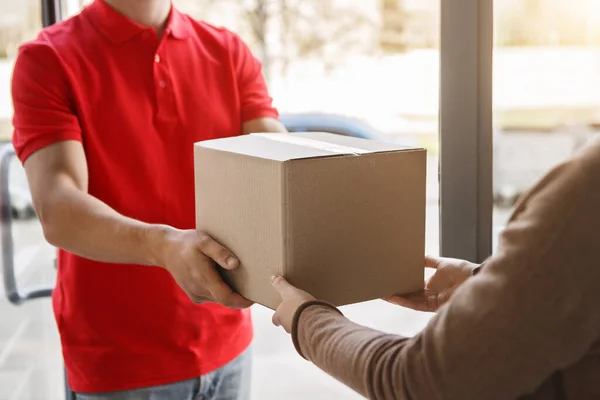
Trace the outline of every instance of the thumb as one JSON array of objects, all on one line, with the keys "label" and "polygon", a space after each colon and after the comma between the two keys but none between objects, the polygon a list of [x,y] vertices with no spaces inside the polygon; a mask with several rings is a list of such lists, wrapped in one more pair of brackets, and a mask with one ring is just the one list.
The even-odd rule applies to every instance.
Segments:
[{"label": "thumb", "polygon": [[240,263],[238,259],[226,248],[211,237],[202,233],[198,240],[198,248],[204,255],[210,258],[220,265],[223,268],[227,270],[232,270],[238,267]]},{"label": "thumb", "polygon": [[424,291],[420,291],[399,296],[397,295],[386,298],[384,300],[392,304],[403,307],[419,311],[427,312],[432,310],[428,302],[429,299]]},{"label": "thumb", "polygon": [[277,275],[271,278],[271,283],[272,285],[278,293],[279,293],[282,297],[285,292],[291,286],[287,281],[286,279],[281,276]]}]

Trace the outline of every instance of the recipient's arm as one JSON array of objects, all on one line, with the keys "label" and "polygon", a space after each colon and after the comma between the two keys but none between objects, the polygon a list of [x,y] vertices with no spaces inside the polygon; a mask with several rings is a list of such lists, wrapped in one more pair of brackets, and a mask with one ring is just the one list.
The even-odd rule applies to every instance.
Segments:
[{"label": "recipient's arm", "polygon": [[322,369],[369,398],[376,399],[509,399],[533,392],[556,371],[566,368],[581,359],[598,338],[600,330],[600,297],[597,249],[600,195],[600,161],[594,160],[600,152],[597,144],[594,157],[580,158],[556,170],[545,179],[519,209],[502,237],[498,254],[487,262],[483,270],[462,285],[422,332],[411,339],[386,334],[354,324],[329,307],[321,305],[310,306],[301,313],[293,335],[302,354]]},{"label": "recipient's arm", "polygon": [[36,211],[40,219],[46,239],[53,245],[83,257],[104,262],[132,263],[136,264],[155,265],[156,261],[153,252],[161,238],[170,228],[163,226],[146,224],[121,215],[102,202],[87,193],[88,177],[86,160],[81,143],[77,141],[61,141],[33,153],[24,164]]}]

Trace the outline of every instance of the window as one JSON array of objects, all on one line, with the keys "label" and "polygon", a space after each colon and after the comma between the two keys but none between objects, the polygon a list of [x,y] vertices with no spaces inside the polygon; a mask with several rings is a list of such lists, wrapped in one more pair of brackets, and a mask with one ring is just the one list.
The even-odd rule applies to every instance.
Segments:
[{"label": "window", "polygon": [[10,92],[10,77],[12,73],[12,68],[18,47],[24,41],[29,40],[35,37],[41,28],[41,8],[39,0],[25,0],[16,2],[7,0],[0,0],[0,37],[0,140],[4,141],[9,139],[11,135],[11,126],[12,110]]},{"label": "window", "polygon": [[600,111],[600,3],[592,0],[576,0],[567,3],[555,0],[496,0],[495,5],[495,22],[496,26],[494,76],[494,186],[496,197],[494,216],[498,229],[494,232],[496,236],[506,221],[512,204],[552,167],[568,158],[598,132]]}]

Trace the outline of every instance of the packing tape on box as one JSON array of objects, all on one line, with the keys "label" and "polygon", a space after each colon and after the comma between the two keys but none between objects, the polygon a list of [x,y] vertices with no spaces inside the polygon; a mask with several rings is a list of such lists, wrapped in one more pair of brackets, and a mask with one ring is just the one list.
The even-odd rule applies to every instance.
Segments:
[{"label": "packing tape on box", "polygon": [[301,146],[313,148],[337,154],[350,155],[358,155],[372,152],[368,150],[355,148],[316,140],[307,138],[300,137],[282,133],[257,133],[252,135],[263,137],[268,139]]}]

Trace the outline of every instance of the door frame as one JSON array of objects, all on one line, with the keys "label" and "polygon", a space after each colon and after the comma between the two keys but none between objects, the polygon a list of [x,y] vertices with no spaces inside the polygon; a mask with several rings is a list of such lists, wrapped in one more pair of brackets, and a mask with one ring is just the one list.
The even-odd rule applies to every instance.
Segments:
[{"label": "door frame", "polygon": [[493,26],[493,0],[441,0],[440,91],[440,161],[439,168],[440,190],[440,252],[442,256],[459,258],[481,263],[492,253],[493,204],[493,116],[492,112],[493,60],[494,31]]}]

